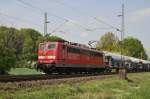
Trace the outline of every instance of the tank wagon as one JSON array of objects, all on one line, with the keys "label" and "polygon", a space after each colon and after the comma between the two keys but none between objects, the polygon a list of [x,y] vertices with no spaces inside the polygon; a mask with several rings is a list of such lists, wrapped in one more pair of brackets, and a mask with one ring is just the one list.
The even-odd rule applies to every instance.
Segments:
[{"label": "tank wagon", "polygon": [[[103,52],[105,56],[109,61],[109,65],[110,65],[109,67],[113,68],[111,69],[116,69],[117,72],[120,66],[121,67],[123,65],[124,65],[128,72],[135,72],[146,71],[150,71],[150,61],[140,59],[132,57],[122,55],[118,54],[105,51],[103,51]],[[121,61],[123,60],[124,62]]]}]

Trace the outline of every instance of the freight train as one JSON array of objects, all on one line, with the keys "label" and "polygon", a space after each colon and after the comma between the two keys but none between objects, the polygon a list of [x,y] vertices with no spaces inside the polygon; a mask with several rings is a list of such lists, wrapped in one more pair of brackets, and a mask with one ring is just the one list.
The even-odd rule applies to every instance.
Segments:
[{"label": "freight train", "polygon": [[[38,70],[42,70],[43,72],[48,74],[55,73],[93,73],[112,72],[112,70],[113,70],[117,71],[120,67],[121,66],[125,66],[126,68],[129,72],[136,71],[149,71],[150,69],[150,62],[148,61],[135,58],[126,56],[121,56],[121,55],[108,52],[104,51],[99,51],[93,48],[88,48],[90,47],[81,44],[64,41],[65,42],[47,42],[41,43],[39,44],[38,55],[38,63],[37,68]],[[124,60],[122,63],[122,59]]]}]

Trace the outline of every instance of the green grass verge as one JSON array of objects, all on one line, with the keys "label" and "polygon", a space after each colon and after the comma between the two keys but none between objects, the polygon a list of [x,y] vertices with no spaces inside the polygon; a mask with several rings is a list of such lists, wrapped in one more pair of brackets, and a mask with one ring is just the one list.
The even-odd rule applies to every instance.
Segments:
[{"label": "green grass verge", "polygon": [[33,88],[26,88],[20,89],[14,88],[14,90],[0,90],[0,98],[7,99],[150,99],[150,73],[137,73],[133,74],[130,74],[128,75],[130,80],[132,80],[132,82],[129,82],[124,80],[120,80],[116,77],[104,79],[105,80],[100,80],[84,81],[79,83],[67,84],[49,85],[38,86]]},{"label": "green grass verge", "polygon": [[37,74],[41,74],[43,72],[39,72],[35,69],[23,68],[14,68],[10,70],[9,74],[12,75],[24,75]]}]

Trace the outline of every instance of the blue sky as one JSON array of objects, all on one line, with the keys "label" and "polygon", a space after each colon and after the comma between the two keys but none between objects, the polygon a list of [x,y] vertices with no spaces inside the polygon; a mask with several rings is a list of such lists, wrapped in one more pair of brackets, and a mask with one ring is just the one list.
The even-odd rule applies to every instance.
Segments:
[{"label": "blue sky", "polygon": [[[120,14],[121,14],[121,5],[123,1],[123,0],[0,0],[0,25],[11,26],[19,28],[29,28],[27,27],[33,28],[41,32],[43,32],[43,28],[44,12],[48,12],[48,19],[50,22],[48,25],[48,33],[52,33],[52,35],[56,35],[73,42],[77,42],[86,44],[90,40],[98,40],[101,36],[107,32],[113,32],[118,36],[120,36],[120,33],[116,31],[116,30],[109,27],[108,25],[101,23],[94,19],[95,17],[99,20],[102,20],[116,27],[120,28],[121,20],[122,19],[116,16]],[[149,52],[150,52],[150,48],[149,44],[150,40],[150,27],[149,29],[150,23],[150,0],[124,0],[125,5],[125,23],[126,37],[128,36],[132,36],[137,38],[141,40],[144,45],[145,49]],[[92,31],[87,31],[90,30]]]}]

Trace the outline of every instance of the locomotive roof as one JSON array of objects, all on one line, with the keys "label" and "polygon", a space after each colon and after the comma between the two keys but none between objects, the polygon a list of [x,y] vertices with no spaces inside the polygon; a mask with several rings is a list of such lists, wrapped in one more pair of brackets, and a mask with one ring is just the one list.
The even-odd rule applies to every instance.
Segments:
[{"label": "locomotive roof", "polygon": [[68,42],[63,43],[65,44],[76,48],[83,49],[96,52],[100,53],[104,53],[103,52],[98,50],[94,48],[91,48],[83,44],[76,43]]},{"label": "locomotive roof", "polygon": [[[104,53],[101,51],[97,50],[94,48],[89,48],[91,47],[84,45],[86,44],[81,44],[72,42],[64,41],[54,41],[51,43],[59,43],[67,45],[73,47],[81,49],[83,49],[96,52],[100,53]],[[43,43],[50,43],[50,41],[46,42]],[[40,44],[42,44],[41,42]]]}]

